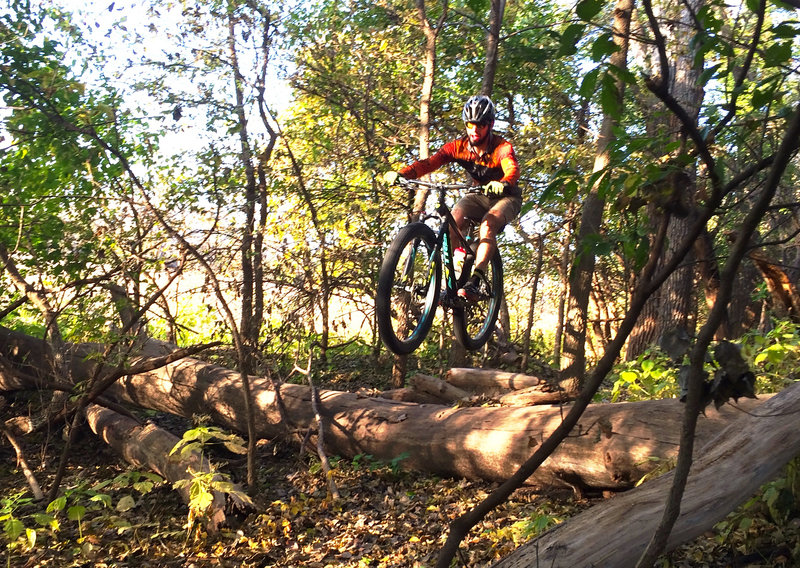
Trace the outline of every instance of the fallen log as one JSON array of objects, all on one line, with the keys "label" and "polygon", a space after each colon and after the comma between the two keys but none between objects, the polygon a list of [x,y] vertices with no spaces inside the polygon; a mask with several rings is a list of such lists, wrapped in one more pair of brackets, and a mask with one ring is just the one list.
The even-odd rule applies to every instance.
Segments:
[{"label": "fallen log", "polygon": [[[426,393],[420,392],[412,388],[405,387],[403,388],[395,389],[374,393],[374,396],[396,401],[410,402],[424,404],[441,404],[441,401],[435,397]],[[368,394],[368,396],[373,396],[373,394]]]},{"label": "fallen log", "polygon": [[437,400],[440,404],[449,404],[458,401],[470,398],[470,393],[464,390],[446,382],[439,378],[423,374],[415,374],[411,379],[411,383],[414,390],[431,396]]},{"label": "fallen log", "polygon": [[[750,414],[740,413],[740,417],[701,447],[692,466],[681,505],[681,511],[667,544],[666,552],[693,539],[712,527],[752,495],[759,487],[776,477],[785,464],[800,454],[800,439],[797,435],[797,416],[800,411],[800,383],[796,383],[772,397]],[[518,548],[506,558],[495,564],[495,568],[518,568],[534,566],[546,566],[556,568],[634,566],[658,526],[672,482],[673,474],[669,473],[593,507]]]},{"label": "fallen log", "polygon": [[[87,420],[92,431],[97,435],[130,464],[136,467],[145,467],[158,474],[172,485],[183,480],[191,481],[195,475],[211,472],[210,465],[198,452],[192,452],[180,457],[170,456],[170,452],[180,440],[177,436],[151,423],[141,424],[135,420],[98,405],[90,404],[86,411]],[[216,532],[225,520],[225,494],[214,489],[212,501],[205,512],[205,527],[211,532]],[[188,505],[191,501],[190,488],[184,485],[178,489],[183,501]],[[217,475],[217,481],[222,480]]]},{"label": "fallen log", "polygon": [[452,368],[446,372],[445,381],[464,390],[478,394],[495,395],[506,392],[520,390],[540,385],[546,382],[540,378],[525,374],[494,370],[470,368]]},{"label": "fallen log", "polygon": [[[346,392],[319,390],[321,413],[326,421],[326,446],[329,453],[349,457],[364,453],[388,462],[403,455],[402,467],[448,476],[501,481],[507,479],[558,425],[567,409],[559,407],[477,407],[459,408],[400,402]],[[573,433],[529,480],[532,485],[617,490],[628,489],[653,468],[651,459],[669,460],[676,455],[683,407],[676,399],[644,402],[591,405]],[[120,379],[105,394],[123,402],[187,417],[196,414],[207,414],[215,424],[239,432],[246,432],[243,392],[239,373],[188,357],[161,368]],[[315,428],[309,387],[290,384],[279,385],[283,414],[272,382],[262,377],[250,378],[255,407],[257,436],[264,438],[283,437],[288,430]],[[49,351],[43,341],[19,334],[4,342],[8,334],[0,328],[0,352],[31,376],[47,374]],[[739,413],[725,406],[718,411],[710,410],[698,425],[699,447]],[[92,376],[96,347],[76,346],[69,361],[72,377]],[[165,347],[152,343],[145,350],[148,357],[163,355]],[[744,406],[754,409],[760,401],[747,401]]]},{"label": "fallen log", "polygon": [[553,389],[548,385],[539,385],[516,391],[514,391],[501,396],[497,399],[500,404],[507,406],[526,406],[550,404],[558,404],[562,402],[566,402],[568,398],[565,392]]}]

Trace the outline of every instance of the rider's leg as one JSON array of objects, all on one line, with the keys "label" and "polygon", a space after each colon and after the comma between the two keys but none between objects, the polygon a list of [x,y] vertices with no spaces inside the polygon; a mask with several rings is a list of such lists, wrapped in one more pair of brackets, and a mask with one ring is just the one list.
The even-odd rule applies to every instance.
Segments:
[{"label": "rider's leg", "polygon": [[484,272],[484,273],[497,247],[496,238],[503,230],[505,226],[519,215],[521,208],[521,198],[509,196],[501,199],[494,203],[487,213],[482,218],[479,236],[480,240],[476,255],[475,268]]},{"label": "rider's leg", "polygon": [[[468,226],[468,220],[465,214],[465,207],[463,207],[460,200],[452,209],[451,213],[462,236],[463,237]],[[457,247],[459,241],[456,235],[456,233],[452,226],[450,228],[450,240],[454,247]]]},{"label": "rider's leg", "polygon": [[463,288],[458,291],[459,296],[472,302],[480,296],[480,279],[485,279],[488,266],[497,248],[496,239],[507,223],[514,219],[519,213],[521,209],[521,197],[504,197],[492,205],[488,212],[482,218],[479,233],[479,243],[476,253],[476,259],[472,277]]},{"label": "rider's leg", "polygon": [[479,231],[479,244],[476,253],[476,257],[474,269],[485,274],[489,263],[495,252],[497,246],[496,242],[497,236],[506,224],[504,217],[500,216],[495,211],[490,211],[483,217]]}]

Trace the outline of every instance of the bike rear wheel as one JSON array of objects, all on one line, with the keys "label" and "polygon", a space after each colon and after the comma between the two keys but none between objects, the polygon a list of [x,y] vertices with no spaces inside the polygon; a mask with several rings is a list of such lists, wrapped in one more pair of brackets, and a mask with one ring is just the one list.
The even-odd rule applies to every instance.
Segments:
[{"label": "bike rear wheel", "polygon": [[376,314],[379,332],[384,344],[394,353],[400,355],[408,354],[418,348],[430,330],[437,310],[442,269],[440,256],[436,252],[436,238],[432,229],[423,223],[412,223],[403,228],[392,242],[384,258],[379,274],[376,299]]},{"label": "bike rear wheel", "polygon": [[494,331],[500,308],[503,291],[503,274],[501,258],[498,251],[495,251],[486,271],[486,282],[482,282],[480,287],[481,291],[480,298],[476,301],[457,306],[453,310],[453,317],[454,333],[457,340],[468,350],[477,350],[484,346]]}]

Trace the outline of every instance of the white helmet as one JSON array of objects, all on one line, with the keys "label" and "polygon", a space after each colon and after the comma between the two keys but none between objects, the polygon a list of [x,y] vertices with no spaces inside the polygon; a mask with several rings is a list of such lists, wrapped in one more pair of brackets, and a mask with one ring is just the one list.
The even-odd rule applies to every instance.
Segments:
[{"label": "white helmet", "polygon": [[464,105],[462,113],[462,118],[465,123],[490,124],[495,121],[495,107],[489,97],[483,95],[471,96]]}]

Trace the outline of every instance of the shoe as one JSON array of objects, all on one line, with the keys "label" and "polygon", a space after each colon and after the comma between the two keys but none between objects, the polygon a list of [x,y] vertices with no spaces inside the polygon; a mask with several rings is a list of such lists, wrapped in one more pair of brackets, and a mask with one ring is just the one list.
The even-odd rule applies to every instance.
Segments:
[{"label": "shoe", "polygon": [[482,296],[479,283],[476,278],[471,278],[464,286],[463,288],[459,289],[457,293],[459,297],[469,302],[477,302]]}]

